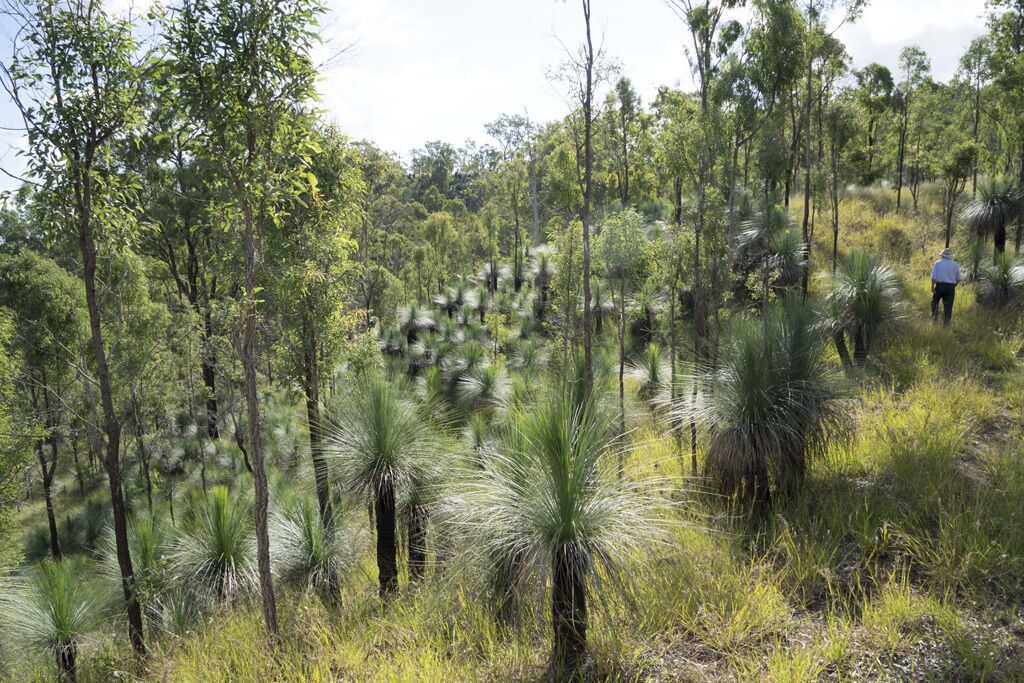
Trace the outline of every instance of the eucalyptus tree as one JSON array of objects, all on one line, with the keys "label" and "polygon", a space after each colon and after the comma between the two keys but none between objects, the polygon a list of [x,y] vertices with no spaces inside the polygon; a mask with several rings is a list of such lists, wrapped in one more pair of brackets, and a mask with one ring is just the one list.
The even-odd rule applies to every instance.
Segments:
[{"label": "eucalyptus tree", "polygon": [[11,348],[16,350],[22,368],[16,377],[20,394],[28,397],[30,412],[25,422],[40,430],[39,437],[34,440],[34,448],[40,468],[52,556],[59,561],[62,555],[58,533],[52,487],[59,460],[59,445],[63,416],[67,412],[65,401],[78,377],[77,363],[87,339],[82,283],[50,259],[27,249],[12,255],[0,255],[0,307],[12,312],[14,326]]},{"label": "eucalyptus tree", "polygon": [[199,332],[199,360],[206,411],[206,428],[209,439],[219,438],[222,419],[218,406],[218,356],[223,337],[216,325],[215,309],[218,301],[232,288],[231,275],[224,266],[232,249],[226,235],[216,228],[216,216],[210,206],[216,192],[214,170],[204,160],[194,130],[177,105],[176,94],[169,81],[173,72],[169,69],[158,69],[148,94],[151,99],[145,133],[137,150],[128,147],[143,181],[141,201],[151,229],[141,234],[140,251],[162,262],[180,300],[184,299],[195,316],[195,321],[189,321]]},{"label": "eucalyptus tree", "polygon": [[596,90],[601,82],[607,78],[610,72],[608,65],[604,63],[600,48],[595,48],[592,33],[592,0],[581,0],[584,34],[584,42],[578,51],[570,53],[568,60],[558,72],[558,79],[568,87],[571,106],[570,121],[575,151],[575,173],[581,201],[577,211],[582,225],[582,252],[583,266],[582,279],[583,313],[582,319],[586,385],[588,391],[592,389],[594,384],[592,331],[591,324],[591,249],[592,207],[594,196],[594,123],[597,118],[595,102]]},{"label": "eucalyptus tree", "polygon": [[972,142],[963,142],[953,144],[957,137],[955,131],[949,131],[946,137],[949,145],[942,159],[939,171],[943,184],[943,205],[945,221],[945,247],[949,248],[951,236],[953,219],[956,213],[956,208],[966,187],[967,180],[970,176],[978,153],[977,146]]},{"label": "eucalyptus tree", "polygon": [[[972,108],[971,113],[972,141],[976,144],[980,144],[980,131],[982,111],[982,95],[992,76],[992,68],[990,64],[991,54],[991,48],[987,39],[983,36],[972,40],[964,54],[960,58],[958,75],[970,86]],[[972,198],[976,196],[978,180],[978,166],[980,159],[976,157],[972,169]]]},{"label": "eucalyptus tree", "polygon": [[[729,0],[719,3],[708,0],[665,0],[667,4],[685,24],[689,45],[686,55],[697,90],[697,116],[679,133],[686,175],[695,197],[694,219],[693,280],[695,353],[699,356],[707,355],[709,338],[708,318],[710,309],[718,310],[710,298],[717,296],[719,281],[718,256],[724,241],[721,233],[723,202],[717,191],[722,171],[719,163],[723,146],[722,81],[726,73],[724,68],[742,33],[742,26],[737,20],[729,18],[729,11],[742,4],[736,0]],[[709,282],[705,282],[705,270],[709,271]]]},{"label": "eucalyptus tree", "polygon": [[178,95],[195,129],[203,157],[217,172],[219,224],[242,240],[244,274],[240,315],[241,331],[240,354],[243,371],[249,448],[254,475],[257,552],[264,618],[268,631],[275,637],[278,631],[276,603],[272,583],[267,522],[268,496],[262,439],[257,370],[257,336],[260,315],[258,293],[262,285],[260,244],[276,227],[290,206],[290,199],[313,183],[303,164],[314,150],[305,109],[315,94],[316,71],[309,54],[317,43],[314,24],[322,9],[317,0],[303,0],[284,6],[272,0],[238,3],[227,0],[183,0],[170,9],[166,23],[169,61]]},{"label": "eucalyptus tree", "polygon": [[[992,0],[987,4],[991,12],[988,23],[992,54],[988,63],[991,67],[995,88],[1000,100],[1000,114],[1006,117],[1008,131],[1015,146],[1018,187],[1024,187],[1024,113],[1019,103],[1024,99],[1024,3],[1019,0]],[[1017,196],[1015,252],[1019,253],[1024,232],[1024,193]]]},{"label": "eucalyptus tree", "polygon": [[899,127],[896,176],[897,188],[896,209],[900,210],[902,192],[904,181],[904,165],[911,100],[916,89],[929,74],[931,63],[925,51],[916,45],[910,45],[901,50],[899,57],[899,69],[903,78],[898,85],[896,92],[899,111]]},{"label": "eucalyptus tree", "polygon": [[857,85],[856,96],[866,118],[865,126],[867,154],[866,167],[861,180],[869,184],[874,182],[879,175],[874,164],[876,148],[881,122],[892,106],[894,84],[890,70],[881,64],[872,63],[855,72]]},{"label": "eucalyptus tree", "polygon": [[623,208],[628,207],[635,192],[636,180],[634,169],[640,170],[637,158],[641,152],[639,148],[645,133],[646,122],[642,102],[631,81],[626,77],[620,77],[609,95],[609,103],[604,110],[609,122],[608,127],[613,149],[612,155],[618,178],[619,200]]},{"label": "eucalyptus tree", "polygon": [[531,133],[528,121],[525,117],[516,115],[503,115],[484,127],[488,135],[497,141],[502,160],[493,173],[496,179],[495,200],[502,209],[503,222],[512,227],[512,274],[515,291],[519,291],[523,283],[524,263],[523,211],[527,208],[526,197],[532,177],[526,157]]},{"label": "eucalyptus tree", "polygon": [[6,10],[22,27],[14,40],[13,57],[3,67],[3,83],[20,113],[27,137],[29,177],[52,205],[63,209],[54,231],[59,240],[78,238],[96,381],[99,385],[106,445],[104,464],[108,476],[117,553],[132,645],[136,653],[145,653],[142,614],[133,590],[134,576],[128,542],[124,497],[121,484],[121,425],[114,404],[114,390],[108,363],[109,350],[101,322],[101,286],[96,273],[98,261],[116,249],[133,241],[136,223],[133,209],[136,186],[124,173],[114,152],[116,145],[131,137],[138,121],[140,94],[152,63],[139,46],[131,23],[94,3],[63,3],[52,0],[9,1]]},{"label": "eucalyptus tree", "polygon": [[13,505],[16,487],[27,461],[27,439],[18,432],[15,426],[18,417],[16,407],[14,381],[19,369],[19,360],[12,343],[14,328],[11,313],[0,308],[0,540],[0,562],[0,568],[12,564],[16,554],[12,541],[18,535],[10,532],[13,525]]},{"label": "eucalyptus tree", "polygon": [[[352,325],[343,307],[354,272],[352,256],[355,246],[350,236],[352,227],[358,223],[364,185],[353,155],[338,130],[322,127],[314,135],[316,146],[309,159],[308,191],[298,198],[267,243],[276,267],[270,291],[283,326],[288,372],[298,380],[304,394],[310,451],[313,466],[321,525],[327,538],[333,543],[334,523],[327,464],[322,455],[321,393],[340,358],[341,344]],[[336,575],[328,574],[324,591],[332,595],[337,589]]]},{"label": "eucalyptus tree", "polygon": [[626,288],[635,281],[645,265],[645,251],[646,241],[643,219],[634,209],[627,209],[608,216],[603,222],[601,233],[598,239],[598,258],[610,280],[618,284],[618,302],[619,306],[618,325],[619,366],[618,371],[619,411],[619,423],[621,435],[625,436],[625,413],[624,386],[626,318]]},{"label": "eucalyptus tree", "polygon": [[837,6],[842,8],[843,12],[839,25],[857,18],[868,0],[801,0],[806,29],[806,53],[805,57],[806,69],[805,99],[803,115],[803,126],[805,131],[804,148],[804,199],[802,229],[802,242],[804,250],[802,288],[804,299],[808,289],[811,254],[811,237],[808,229],[811,212],[812,172],[812,158],[813,154],[812,135],[813,130],[811,118],[812,102],[816,99],[812,87],[815,63],[819,59],[822,63],[821,70],[823,75],[830,58],[844,53],[837,41],[830,39],[836,29],[830,30],[825,24],[828,16]]},{"label": "eucalyptus tree", "polygon": [[844,98],[839,98],[830,103],[824,114],[827,140],[828,177],[827,181],[831,207],[831,222],[833,242],[831,271],[835,273],[838,261],[838,240],[840,228],[840,205],[844,195],[844,190],[849,173],[848,149],[856,134],[856,116],[849,102]]}]

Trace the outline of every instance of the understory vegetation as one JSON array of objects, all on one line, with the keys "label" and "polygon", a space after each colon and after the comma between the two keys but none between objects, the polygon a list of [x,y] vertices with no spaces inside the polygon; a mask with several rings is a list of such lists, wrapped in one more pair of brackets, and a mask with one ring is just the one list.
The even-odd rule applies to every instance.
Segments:
[{"label": "understory vegetation", "polygon": [[[567,93],[569,115],[546,124],[506,115],[487,125],[487,145],[428,143],[406,162],[366,141],[353,142],[317,108],[320,3],[179,1],[135,18],[92,4],[34,0],[4,5],[22,26],[0,80],[25,125],[26,179],[0,210],[0,679],[15,681],[655,680],[692,681],[1024,681],[1024,260],[1024,136],[1021,116],[1024,6],[992,0],[987,33],[972,43],[948,84],[933,79],[927,54],[914,45],[901,51],[897,78],[879,63],[855,68],[834,29],[859,18],[864,1],[752,0],[743,14],[731,3],[670,0],[687,43],[695,90],[661,88],[648,106],[591,37],[591,0],[582,0],[583,39],[550,79]],[[947,248],[961,265],[951,325],[933,313],[929,272]]]}]

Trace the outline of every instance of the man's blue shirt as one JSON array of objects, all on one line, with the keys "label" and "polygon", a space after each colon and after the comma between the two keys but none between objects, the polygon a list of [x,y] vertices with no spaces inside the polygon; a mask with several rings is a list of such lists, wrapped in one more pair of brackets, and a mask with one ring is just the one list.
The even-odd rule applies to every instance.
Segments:
[{"label": "man's blue shirt", "polygon": [[960,279],[960,269],[957,263],[949,258],[940,258],[933,266],[931,274],[931,279],[936,282],[940,283],[957,284]]}]

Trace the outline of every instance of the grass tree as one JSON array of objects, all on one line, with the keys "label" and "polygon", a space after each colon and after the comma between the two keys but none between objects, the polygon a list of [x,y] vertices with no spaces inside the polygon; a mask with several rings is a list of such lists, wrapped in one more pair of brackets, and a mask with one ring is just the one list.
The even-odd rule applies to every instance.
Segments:
[{"label": "grass tree", "polygon": [[0,578],[0,622],[10,641],[10,646],[23,654],[37,654],[53,658],[63,681],[77,681],[79,647],[84,637],[99,627],[104,614],[105,601],[101,592],[83,578],[89,570],[81,560],[65,559],[59,562],[43,562],[26,575],[11,579]]},{"label": "grass tree", "polygon": [[796,297],[788,297],[768,309],[761,320],[740,321],[734,326],[731,339],[723,345],[718,368],[695,373],[693,380],[701,383],[702,402],[682,404],[683,412],[696,411],[696,420],[707,427],[711,438],[705,461],[705,474],[714,481],[719,492],[736,502],[742,510],[763,514],[771,504],[773,482],[787,490],[799,485],[805,475],[807,459],[838,430],[841,392],[825,355],[827,339],[808,307]]},{"label": "grass tree", "polygon": [[437,456],[441,450],[437,435],[432,425],[413,402],[409,401],[400,387],[379,376],[363,379],[332,415],[332,425],[327,429],[326,453],[333,462],[342,486],[354,494],[368,498],[373,507],[376,532],[376,554],[380,597],[387,597],[398,589],[397,538],[397,514],[399,501],[408,496],[429,478],[428,474],[438,463]]},{"label": "grass tree", "polygon": [[220,602],[232,600],[251,591],[259,582],[256,558],[256,542],[252,517],[252,505],[248,498],[237,495],[232,499],[226,486],[215,486],[205,495],[197,492],[193,497],[188,515],[170,551],[171,570],[182,584],[189,584],[200,592]]},{"label": "grass tree", "polygon": [[338,579],[355,564],[356,550],[360,544],[351,529],[340,529],[336,520],[332,526],[326,526],[312,499],[303,495],[282,503],[271,519],[270,535],[276,575],[284,582],[304,590],[313,590],[328,604],[336,603],[338,596],[337,591]]},{"label": "grass tree", "polygon": [[[512,417],[486,468],[478,472],[468,485],[456,519],[470,534],[472,544],[499,583],[499,610],[513,598],[512,591],[532,576],[549,579],[553,637],[553,663],[556,675],[570,675],[579,670],[586,657],[589,599],[597,574],[622,578],[623,560],[634,551],[652,546],[664,531],[663,500],[654,492],[662,488],[652,481],[625,483],[607,473],[606,459],[615,457],[617,433],[594,394],[586,390],[584,369],[580,380],[552,390],[533,406]],[[602,589],[616,582],[601,582]]]},{"label": "grass tree", "polygon": [[657,403],[658,394],[667,386],[667,379],[668,370],[661,348],[656,343],[650,343],[641,352],[634,357],[631,363],[631,373],[639,383],[638,396],[653,406]]},{"label": "grass tree", "polygon": [[968,203],[963,212],[963,217],[972,231],[986,240],[990,234],[993,238],[994,254],[1005,253],[1006,231],[1007,224],[1018,214],[1021,189],[1013,179],[1001,177],[993,177],[978,184],[976,196]]},{"label": "grass tree", "polygon": [[1005,253],[998,253],[993,264],[982,270],[981,278],[985,286],[979,298],[983,302],[998,306],[1005,305],[1024,284],[1024,263],[1010,255]]},{"label": "grass tree", "polygon": [[898,302],[900,290],[895,271],[867,252],[858,250],[853,252],[840,265],[833,278],[829,301],[834,343],[845,368],[852,366],[846,340],[848,334],[854,345],[854,361],[859,365],[863,365],[872,351],[876,348],[885,330],[897,320],[899,315]]},{"label": "grass tree", "polygon": [[414,302],[406,306],[399,308],[397,315],[400,330],[406,335],[407,343],[411,345],[417,341],[422,332],[436,329],[436,323],[431,313],[419,304]]}]

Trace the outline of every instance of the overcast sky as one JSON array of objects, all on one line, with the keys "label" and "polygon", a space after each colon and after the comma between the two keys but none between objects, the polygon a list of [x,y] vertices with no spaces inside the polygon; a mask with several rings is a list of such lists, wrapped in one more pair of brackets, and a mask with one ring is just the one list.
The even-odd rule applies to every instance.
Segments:
[{"label": "overcast sky", "polygon": [[[460,144],[468,138],[485,141],[484,125],[502,113],[528,113],[536,122],[561,117],[568,106],[545,75],[566,58],[565,46],[577,46],[583,34],[580,8],[577,0],[327,0],[329,11],[323,24],[324,55],[345,50],[321,76],[322,108],[350,137],[367,139],[404,156],[430,139]],[[875,60],[895,69],[898,51],[910,43],[920,44],[931,57],[935,77],[946,80],[954,73],[960,55],[968,42],[984,30],[984,0],[872,0],[860,20],[837,31],[859,67]],[[650,100],[659,85],[691,85],[684,49],[684,26],[663,0],[593,0],[595,33],[606,51],[632,80],[646,102]],[[0,167],[17,172],[22,166],[12,153],[21,136],[11,133],[0,136]],[[9,102],[0,102],[0,117],[7,126],[16,123]],[[9,45],[0,45],[0,57],[10,55]],[[0,187],[11,187],[11,182],[0,179]],[[118,5],[126,6],[130,0],[117,0]]]},{"label": "overcast sky", "polygon": [[[404,153],[434,138],[459,144],[467,138],[485,139],[483,125],[501,113],[528,112],[534,120],[548,120],[565,114],[567,105],[546,77],[548,70],[565,59],[565,45],[576,46],[582,37],[581,13],[578,1],[526,0],[500,2],[496,0],[331,0],[333,10],[324,33],[331,46],[350,48],[322,80],[323,107],[352,137],[369,139],[389,150]],[[931,55],[935,77],[946,80],[954,73],[965,44],[984,31],[984,0],[872,0],[858,23],[841,27],[838,32],[858,67],[876,60],[895,69],[898,52],[907,44],[918,43]],[[607,54],[618,62],[647,102],[662,84],[688,86],[692,83],[684,51],[684,26],[663,0],[593,0],[595,26]]]}]

